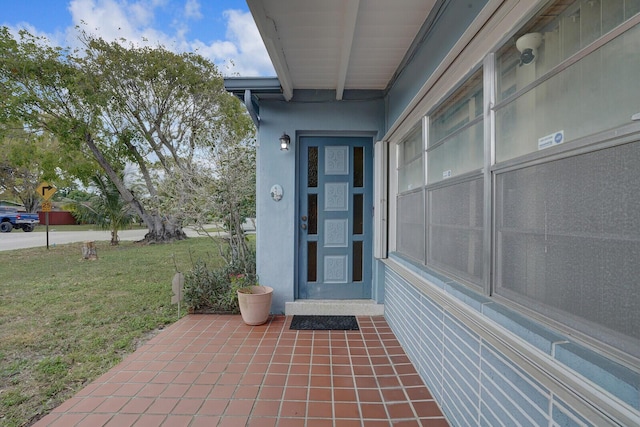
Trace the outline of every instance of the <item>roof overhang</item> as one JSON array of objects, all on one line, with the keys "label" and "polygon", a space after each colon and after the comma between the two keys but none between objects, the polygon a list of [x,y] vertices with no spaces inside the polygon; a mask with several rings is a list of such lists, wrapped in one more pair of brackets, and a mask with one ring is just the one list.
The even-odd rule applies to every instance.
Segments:
[{"label": "roof overhang", "polygon": [[258,77],[254,78],[246,77],[230,77],[224,79],[224,84],[225,90],[231,93],[240,99],[245,105],[256,127],[259,127],[260,122],[259,107],[261,99],[267,99],[284,100],[283,91],[278,78],[276,77]]},{"label": "roof overhang", "polygon": [[342,100],[347,90],[386,90],[390,85],[411,52],[415,41],[429,21],[429,17],[446,4],[448,0],[325,0],[321,1],[303,0],[246,0],[276,71],[284,99],[291,100],[295,90],[309,89],[334,91],[336,100]]}]

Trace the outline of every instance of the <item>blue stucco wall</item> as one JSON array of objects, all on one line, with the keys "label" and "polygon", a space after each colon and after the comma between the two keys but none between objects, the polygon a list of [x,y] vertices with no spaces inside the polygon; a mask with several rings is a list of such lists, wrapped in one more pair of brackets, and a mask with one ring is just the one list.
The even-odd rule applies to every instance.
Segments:
[{"label": "blue stucco wall", "polygon": [[[261,121],[258,134],[257,167],[257,269],[261,284],[274,287],[274,294],[272,308],[272,313],[284,313],[285,303],[294,300],[295,269],[297,252],[297,228],[295,198],[296,191],[295,184],[297,150],[296,137],[301,134],[310,135],[328,134],[345,136],[356,135],[364,135],[371,136],[373,142],[383,134],[384,114],[384,101],[380,98],[371,100],[335,102],[323,93],[316,97],[307,96],[300,102],[261,101],[260,115]],[[292,137],[291,149],[287,152],[280,151],[278,139],[284,131]],[[283,198],[278,203],[270,198],[270,189],[275,184],[279,184],[283,189]]]}]

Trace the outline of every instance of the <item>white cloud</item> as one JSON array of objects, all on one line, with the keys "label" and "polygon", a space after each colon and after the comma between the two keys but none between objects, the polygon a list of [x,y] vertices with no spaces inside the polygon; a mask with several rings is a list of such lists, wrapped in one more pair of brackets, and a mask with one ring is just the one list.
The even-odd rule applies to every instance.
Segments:
[{"label": "white cloud", "polygon": [[272,64],[254,21],[250,13],[233,10],[225,12],[224,16],[228,21],[227,33],[226,35],[229,41],[238,47],[238,55],[229,59],[235,63],[235,67],[231,69],[243,76],[257,76],[266,74],[275,75]]},{"label": "white cloud", "polygon": [[[248,77],[276,75],[256,26],[250,13],[239,10],[225,10],[222,17],[226,27],[225,40],[203,40],[206,36],[191,36],[190,22],[198,20],[209,20],[213,26],[219,17],[210,17],[202,15],[199,0],[69,0],[68,10],[74,23],[64,33],[44,34],[26,22],[10,29],[16,35],[18,28],[25,28],[32,34],[46,37],[52,45],[79,47],[78,32],[77,27],[90,34],[98,36],[108,41],[123,41],[140,46],[161,46],[177,52],[194,51],[214,62],[224,76],[238,75]],[[160,29],[156,26],[161,13],[167,13],[176,2],[182,4],[171,20],[171,27]]]},{"label": "white cloud", "polygon": [[219,40],[206,44],[198,39],[190,44],[202,55],[212,60],[217,64],[224,75],[238,75],[247,77],[262,76],[274,76],[275,72],[256,26],[250,13],[237,10],[226,10],[223,15],[227,23],[226,40]]},{"label": "white cloud", "polygon": [[69,5],[69,11],[72,17],[73,26],[67,30],[67,44],[72,45],[77,45],[77,27],[91,34],[99,36],[109,41],[119,40],[123,39],[136,45],[156,45],[161,44],[171,48],[174,41],[170,36],[153,28],[155,10],[164,4],[164,0],[144,0],[136,2],[131,2],[112,0],[72,0]]},{"label": "white cloud", "polygon": [[[199,39],[189,39],[189,20],[203,19],[198,0],[186,0],[181,16],[176,16],[173,21],[174,35],[153,28],[155,13],[167,4],[166,0],[141,0],[137,1],[115,0],[71,0],[69,7],[74,25],[82,28],[109,41],[123,39],[130,43],[154,46],[160,44],[173,51],[194,51],[214,62],[219,68],[223,75],[262,76],[275,74],[264,45],[250,13],[237,10],[227,10],[223,14],[227,27],[225,40],[216,40],[212,42],[205,42]],[[67,45],[77,45],[77,32],[72,27],[67,34]]]},{"label": "white cloud", "polygon": [[184,10],[185,16],[188,19],[195,19],[197,20],[202,18],[203,16],[200,10],[200,5],[198,0],[187,0]]}]

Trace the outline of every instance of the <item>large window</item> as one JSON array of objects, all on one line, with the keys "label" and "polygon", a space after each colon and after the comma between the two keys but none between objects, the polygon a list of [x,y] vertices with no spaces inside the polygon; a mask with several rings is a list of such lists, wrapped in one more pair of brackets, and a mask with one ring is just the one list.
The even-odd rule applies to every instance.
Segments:
[{"label": "large window", "polygon": [[[632,115],[638,112],[640,61],[637,54],[640,49],[640,26],[627,31],[618,25],[640,11],[640,0],[590,0],[575,3],[560,13],[556,6],[550,8],[550,14],[525,33],[515,36],[522,46],[536,46],[534,61],[523,64],[522,55],[514,43],[507,44],[498,54],[497,66],[496,155],[499,162],[538,151],[628,123]],[[552,20],[547,19],[554,14],[558,15]]]},{"label": "large window", "polygon": [[495,267],[494,292],[558,322],[572,327],[628,353],[640,356],[640,290],[637,279],[640,275],[640,141],[617,130],[632,123],[631,117],[640,111],[640,14],[640,2],[624,0],[577,1],[569,6],[554,5],[528,26],[526,34],[517,34],[515,40],[539,34],[534,60],[526,64],[515,44],[509,44],[497,53],[496,159],[495,230]]},{"label": "large window", "polygon": [[427,265],[441,269],[471,284],[482,286],[483,273],[482,256],[483,210],[483,178],[481,174],[484,159],[483,94],[482,69],[473,74],[443,103],[429,115],[429,141],[427,153],[428,237]]},{"label": "large window", "polygon": [[397,168],[398,178],[398,191],[397,206],[398,212],[397,219],[398,223],[397,232],[397,251],[418,261],[424,261],[424,246],[425,242],[424,233],[424,179],[422,127],[419,123],[399,145],[397,154],[398,162]]},{"label": "large window", "polygon": [[[556,1],[546,7],[488,59],[496,74],[477,70],[426,115],[424,137],[419,126],[398,144],[397,251],[460,282],[499,298],[517,309],[601,344],[603,348],[640,358],[640,207],[640,122],[632,121],[640,112],[640,0],[583,0],[574,2]],[[483,97],[494,87],[495,106]]]},{"label": "large window", "polygon": [[482,70],[478,70],[459,87],[451,96],[429,115],[427,122],[428,142],[426,149],[426,184],[424,180],[425,170],[422,159],[425,152],[421,128],[417,127],[398,146],[398,227],[397,231],[398,251],[431,267],[437,268],[471,284],[481,286],[483,275],[482,255],[483,211],[483,178],[481,172],[483,161],[483,95]]}]

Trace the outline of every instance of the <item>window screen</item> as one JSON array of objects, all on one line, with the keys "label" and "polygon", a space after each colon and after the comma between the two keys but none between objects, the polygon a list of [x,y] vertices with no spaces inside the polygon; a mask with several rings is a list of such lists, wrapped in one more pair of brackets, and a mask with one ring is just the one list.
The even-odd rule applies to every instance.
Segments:
[{"label": "window screen", "polygon": [[638,347],[640,340],[640,289],[638,282],[640,270],[640,141],[505,173],[497,176],[496,212],[497,236],[497,293],[524,303],[540,306],[542,312],[614,345]]},{"label": "window screen", "polygon": [[459,277],[478,285],[482,285],[483,274],[482,255],[483,211],[483,178],[455,184],[450,186],[429,191],[429,241],[428,264],[446,270]]},{"label": "window screen", "polygon": [[424,198],[422,190],[416,191],[398,196],[398,207],[397,248],[398,252],[420,261],[424,262],[425,234],[424,220],[425,216]]}]

